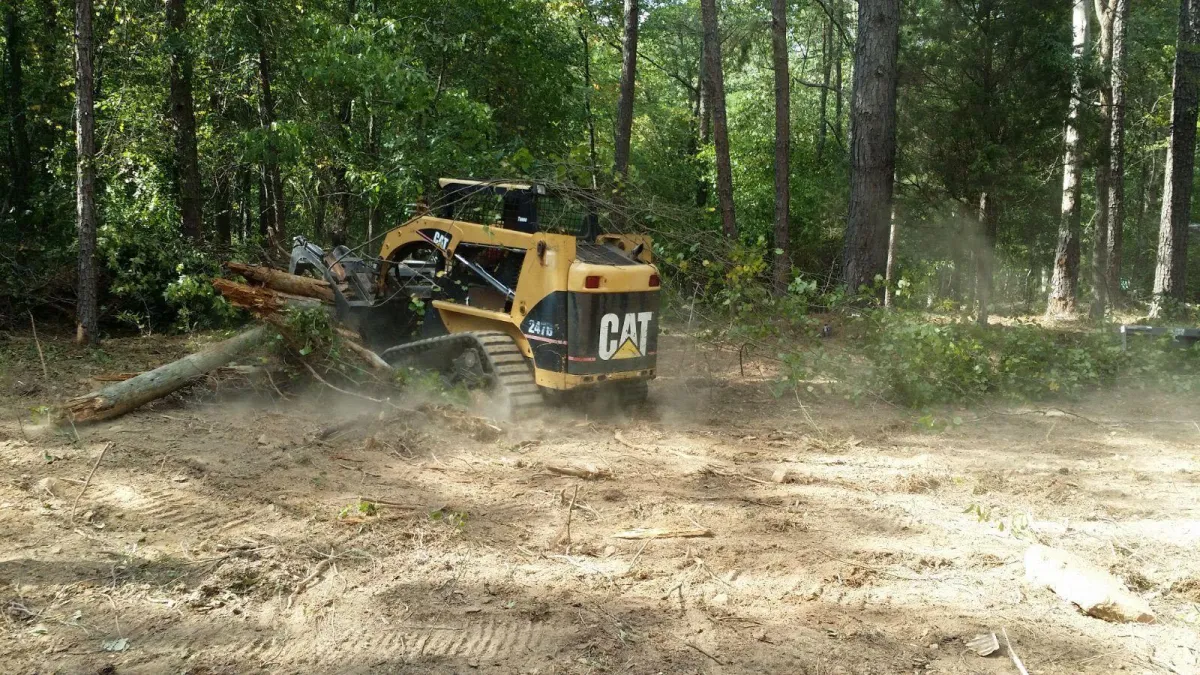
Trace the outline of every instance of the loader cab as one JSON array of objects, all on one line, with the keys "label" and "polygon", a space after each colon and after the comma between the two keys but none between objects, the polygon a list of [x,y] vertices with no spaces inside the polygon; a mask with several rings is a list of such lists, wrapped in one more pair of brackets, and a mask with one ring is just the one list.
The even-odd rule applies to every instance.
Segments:
[{"label": "loader cab", "polygon": [[544,185],[536,184],[479,181],[442,178],[439,182],[441,194],[434,212],[442,218],[496,226],[531,234],[540,232],[575,236],[580,240],[593,241],[600,235],[599,220],[596,210],[588,204],[596,199],[587,192],[569,195],[552,191]]}]

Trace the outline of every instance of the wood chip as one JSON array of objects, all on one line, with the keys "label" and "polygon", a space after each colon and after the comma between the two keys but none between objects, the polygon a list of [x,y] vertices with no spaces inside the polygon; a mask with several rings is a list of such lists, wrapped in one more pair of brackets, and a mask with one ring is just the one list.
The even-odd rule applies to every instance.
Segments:
[{"label": "wood chip", "polygon": [[996,652],[1001,648],[997,637],[995,633],[978,634],[966,642],[966,647],[981,657],[988,656]]},{"label": "wood chip", "polygon": [[611,471],[605,468],[589,463],[583,464],[561,465],[545,464],[544,467],[547,472],[558,475],[577,477],[587,480],[610,479],[614,476]]}]

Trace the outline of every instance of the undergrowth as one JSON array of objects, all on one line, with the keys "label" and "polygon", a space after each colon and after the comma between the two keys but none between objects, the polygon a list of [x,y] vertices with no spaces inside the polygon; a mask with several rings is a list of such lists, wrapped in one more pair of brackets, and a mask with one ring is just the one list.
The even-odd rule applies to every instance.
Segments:
[{"label": "undergrowth", "polygon": [[1165,340],[1133,340],[1126,351],[1113,331],[1099,328],[1082,331],[1055,331],[1032,323],[1004,326],[981,327],[973,323],[939,323],[927,314],[873,309],[859,312],[846,330],[859,338],[837,350],[819,343],[779,354],[785,370],[781,386],[840,393],[852,399],[873,395],[896,404],[916,408],[937,404],[973,402],[990,396],[1015,401],[1034,401],[1054,397],[1074,397],[1103,386],[1121,385],[1182,393],[1200,390],[1200,345],[1187,350]]}]

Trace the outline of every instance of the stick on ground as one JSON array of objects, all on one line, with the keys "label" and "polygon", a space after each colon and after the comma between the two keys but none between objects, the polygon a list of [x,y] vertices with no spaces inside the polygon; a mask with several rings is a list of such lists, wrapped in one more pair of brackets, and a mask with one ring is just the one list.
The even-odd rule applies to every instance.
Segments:
[{"label": "stick on ground", "polygon": [[112,446],[112,442],[108,442],[104,447],[92,466],[91,470],[87,476],[81,489],[74,500],[70,514],[69,521],[72,525],[79,501],[87,489],[93,476],[95,473],[101,461],[110,447]]},{"label": "stick on ground", "polygon": [[1014,650],[1007,634],[1006,629],[1002,628],[1002,632],[1004,636],[1007,650],[1010,657],[1021,675],[1029,675],[1029,673],[1023,664],[1021,660]]},{"label": "stick on ground", "polygon": [[31,312],[28,312],[30,320],[33,338],[39,358],[44,379],[48,382],[49,380],[48,372],[44,356],[37,333],[34,318]]},{"label": "stick on ground", "polygon": [[579,489],[577,484],[574,489],[572,497],[569,506],[565,529],[565,543],[568,554],[570,551],[570,547],[572,542],[570,529],[573,511],[575,507],[576,500]]},{"label": "stick on ground", "polygon": [[682,538],[709,537],[713,536],[712,530],[704,528],[684,528],[680,529],[658,528],[638,528],[616,533],[610,536],[620,539],[649,539]]}]

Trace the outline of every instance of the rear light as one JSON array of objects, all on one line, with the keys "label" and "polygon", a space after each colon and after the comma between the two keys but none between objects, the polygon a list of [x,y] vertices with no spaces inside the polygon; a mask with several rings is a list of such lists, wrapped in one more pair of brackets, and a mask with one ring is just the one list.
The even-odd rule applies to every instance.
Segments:
[{"label": "rear light", "polygon": [[585,280],[585,288],[590,289],[596,289],[600,287],[600,282],[601,278],[598,276],[587,276]]},{"label": "rear light", "polygon": [[657,274],[652,274],[649,279],[649,287],[654,288],[659,287],[661,283],[660,276]]}]

